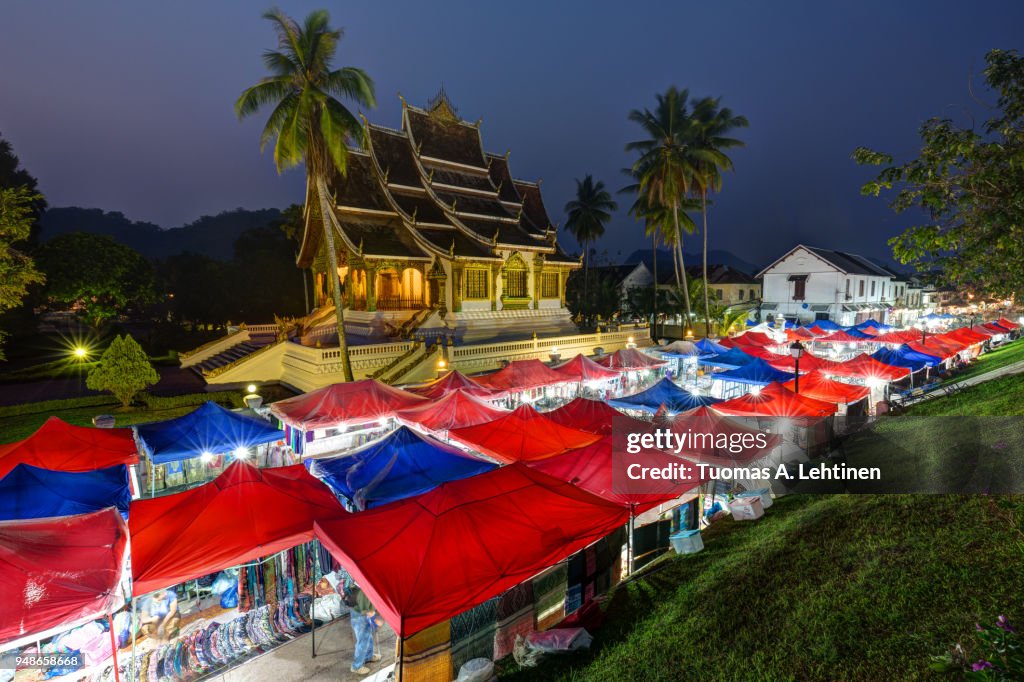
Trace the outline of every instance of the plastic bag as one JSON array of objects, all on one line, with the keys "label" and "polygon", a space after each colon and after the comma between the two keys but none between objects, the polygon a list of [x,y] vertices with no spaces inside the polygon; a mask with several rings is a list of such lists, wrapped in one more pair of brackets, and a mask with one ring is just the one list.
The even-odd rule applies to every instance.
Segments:
[{"label": "plastic bag", "polygon": [[486,682],[494,678],[494,665],[491,660],[484,658],[473,658],[460,667],[457,682]]},{"label": "plastic bag", "polygon": [[239,602],[238,589],[237,584],[233,584],[229,589],[225,590],[221,596],[220,603],[220,607],[228,609],[237,607]]},{"label": "plastic bag", "polygon": [[237,587],[237,577],[230,574],[228,572],[222,571],[217,575],[212,584],[212,592],[216,595],[221,595],[233,586]]}]

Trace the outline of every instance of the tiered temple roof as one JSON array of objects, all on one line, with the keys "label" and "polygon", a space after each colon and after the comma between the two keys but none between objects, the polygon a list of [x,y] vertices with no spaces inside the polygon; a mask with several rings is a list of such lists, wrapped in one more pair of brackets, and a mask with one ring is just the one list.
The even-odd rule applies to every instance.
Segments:
[{"label": "tiered temple roof", "polygon": [[[559,248],[537,184],[514,179],[509,170],[508,156],[484,153],[478,124],[461,120],[443,92],[425,110],[404,103],[401,131],[366,123],[366,148],[350,150],[347,178],[337,178],[331,185],[337,218],[343,232],[341,242],[350,253],[364,258],[432,260],[436,257],[472,260],[503,260],[498,250],[532,252],[553,263],[578,264]],[[308,268],[320,248],[322,227],[317,220],[309,220],[297,264]]]}]

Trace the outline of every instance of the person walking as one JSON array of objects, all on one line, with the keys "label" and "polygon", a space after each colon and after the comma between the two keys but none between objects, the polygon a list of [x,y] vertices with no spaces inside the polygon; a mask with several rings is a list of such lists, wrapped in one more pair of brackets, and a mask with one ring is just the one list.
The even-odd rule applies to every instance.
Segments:
[{"label": "person walking", "polygon": [[366,664],[370,662],[376,662],[381,660],[381,654],[374,651],[374,643],[373,634],[376,609],[362,590],[357,586],[352,586],[350,600],[355,604],[351,608],[350,617],[355,643],[354,659],[350,670],[354,673],[365,675],[371,671]]}]

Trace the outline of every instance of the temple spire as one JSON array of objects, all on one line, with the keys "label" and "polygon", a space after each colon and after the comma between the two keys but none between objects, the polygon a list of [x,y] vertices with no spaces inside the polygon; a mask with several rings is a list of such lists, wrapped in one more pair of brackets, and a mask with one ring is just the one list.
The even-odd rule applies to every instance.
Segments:
[{"label": "temple spire", "polygon": [[457,109],[452,103],[442,83],[437,93],[428,103],[427,109],[430,114],[442,120],[451,121],[459,121]]}]

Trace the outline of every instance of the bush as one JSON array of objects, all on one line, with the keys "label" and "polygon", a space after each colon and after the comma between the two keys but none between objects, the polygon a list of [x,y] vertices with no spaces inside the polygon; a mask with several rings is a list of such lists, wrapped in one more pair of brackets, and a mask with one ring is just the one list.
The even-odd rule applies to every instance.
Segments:
[{"label": "bush", "polygon": [[159,377],[142,348],[131,336],[126,334],[115,338],[102,355],[97,366],[89,372],[86,383],[90,390],[109,391],[121,402],[124,407],[129,407],[137,394],[146,388],[159,382]]},{"label": "bush", "polygon": [[208,401],[212,401],[227,407],[244,407],[243,394],[237,391],[219,391],[217,392],[189,394],[172,396],[155,396],[144,393],[139,396],[140,400],[149,410],[164,410],[192,406],[198,406]]},{"label": "bush", "polygon": [[99,395],[76,398],[51,400],[5,406],[0,407],[0,418],[43,413],[51,413],[79,408],[116,405],[117,401],[110,395]]}]

